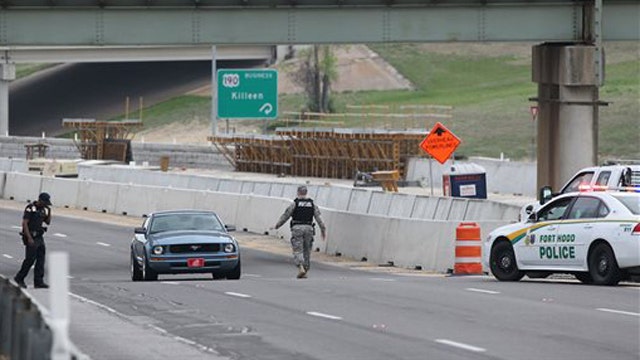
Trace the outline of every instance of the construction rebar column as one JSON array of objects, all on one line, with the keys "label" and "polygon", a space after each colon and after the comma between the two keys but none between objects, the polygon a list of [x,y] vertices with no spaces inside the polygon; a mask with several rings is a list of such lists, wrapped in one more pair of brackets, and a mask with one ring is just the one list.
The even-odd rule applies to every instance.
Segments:
[{"label": "construction rebar column", "polygon": [[0,136],[4,137],[9,135],[9,86],[11,81],[15,80],[15,64],[3,63],[5,64],[0,64]]}]

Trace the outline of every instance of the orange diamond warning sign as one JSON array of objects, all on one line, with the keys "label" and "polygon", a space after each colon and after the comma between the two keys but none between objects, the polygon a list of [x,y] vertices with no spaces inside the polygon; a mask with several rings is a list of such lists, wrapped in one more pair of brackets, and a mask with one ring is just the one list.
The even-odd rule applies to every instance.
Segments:
[{"label": "orange diamond warning sign", "polygon": [[442,124],[439,121],[431,130],[424,140],[421,142],[420,147],[435,159],[443,165],[462,141],[451,132]]}]

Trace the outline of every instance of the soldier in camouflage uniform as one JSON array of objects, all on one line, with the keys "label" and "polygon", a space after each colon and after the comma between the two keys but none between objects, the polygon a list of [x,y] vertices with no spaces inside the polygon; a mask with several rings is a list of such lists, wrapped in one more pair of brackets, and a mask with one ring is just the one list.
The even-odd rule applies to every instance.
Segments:
[{"label": "soldier in camouflage uniform", "polygon": [[291,242],[295,264],[298,269],[298,278],[306,278],[308,272],[310,268],[310,256],[314,233],[314,228],[313,219],[315,219],[321,231],[322,240],[326,240],[326,228],[324,223],[321,218],[318,206],[314,204],[313,200],[307,197],[307,186],[300,186],[297,190],[297,197],[294,201],[285,211],[275,226],[275,229],[279,228],[291,217]]}]

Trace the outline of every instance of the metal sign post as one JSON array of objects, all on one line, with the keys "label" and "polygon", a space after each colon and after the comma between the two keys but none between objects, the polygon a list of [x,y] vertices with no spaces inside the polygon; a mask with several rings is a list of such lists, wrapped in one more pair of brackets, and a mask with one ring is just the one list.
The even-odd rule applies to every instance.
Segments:
[{"label": "metal sign post", "polygon": [[216,136],[218,133],[218,115],[217,117],[218,109],[218,96],[216,83],[217,65],[217,50],[215,44],[212,47],[212,61],[211,90],[211,97],[212,101],[211,112],[211,135]]}]

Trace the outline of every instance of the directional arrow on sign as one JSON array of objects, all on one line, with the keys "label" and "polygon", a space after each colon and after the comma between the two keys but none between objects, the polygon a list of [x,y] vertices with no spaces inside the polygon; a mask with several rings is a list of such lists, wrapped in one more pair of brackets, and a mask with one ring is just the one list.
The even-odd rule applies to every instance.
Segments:
[{"label": "directional arrow on sign", "polygon": [[420,147],[435,159],[442,164],[446,162],[461,142],[459,139],[442,124],[438,122],[429,133],[425,139],[421,142]]},{"label": "directional arrow on sign", "polygon": [[265,103],[260,107],[259,111],[265,114],[265,115],[269,115],[273,110],[273,106],[269,103]]}]

